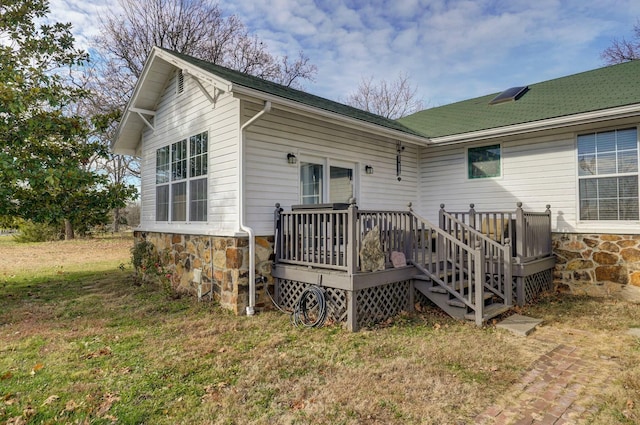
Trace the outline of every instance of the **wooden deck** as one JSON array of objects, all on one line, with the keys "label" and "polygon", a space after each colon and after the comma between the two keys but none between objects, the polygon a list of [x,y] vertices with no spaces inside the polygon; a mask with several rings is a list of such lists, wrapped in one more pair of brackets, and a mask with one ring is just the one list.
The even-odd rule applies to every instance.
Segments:
[{"label": "wooden deck", "polygon": [[[303,288],[314,285],[332,289],[329,293],[337,304],[335,320],[346,320],[348,329],[355,330],[361,326],[413,308],[415,295],[419,292],[455,318],[474,320],[479,326],[490,318],[510,308],[516,303],[524,304],[550,285],[554,261],[551,251],[550,210],[540,213],[524,212],[519,204],[514,212],[476,212],[472,205],[470,211],[450,213],[441,206],[438,226],[417,215],[410,207],[405,211],[362,211],[354,203],[348,204],[323,205],[316,208],[296,207],[286,212],[277,206],[274,217],[275,233],[275,263],[272,275],[277,279],[276,296],[290,309]],[[363,262],[359,255],[364,237],[375,228],[378,234],[385,261],[385,269],[373,272],[363,270]],[[390,260],[393,252],[403,253],[408,262],[396,269]]]}]

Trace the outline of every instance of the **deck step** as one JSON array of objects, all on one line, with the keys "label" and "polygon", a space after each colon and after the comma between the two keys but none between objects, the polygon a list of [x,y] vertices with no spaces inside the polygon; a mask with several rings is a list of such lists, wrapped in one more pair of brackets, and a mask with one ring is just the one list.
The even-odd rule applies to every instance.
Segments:
[{"label": "deck step", "polygon": [[463,320],[467,310],[466,308],[461,308],[449,305],[448,302],[450,298],[448,294],[437,293],[430,291],[430,283],[418,281],[414,281],[414,287],[427,297],[433,303],[452,317],[459,320]]},{"label": "deck step", "polygon": [[[414,276],[414,281],[421,281],[427,283],[431,283],[431,286],[427,286],[431,292],[445,294],[450,292],[443,286],[433,281],[429,276],[423,275],[418,275]],[[446,284],[453,291],[457,292],[461,292],[468,287],[469,281],[458,281],[458,282]]]},{"label": "deck step", "polygon": [[[502,303],[496,303],[484,308],[482,321],[485,322],[509,310],[513,306],[506,305]],[[474,312],[470,312],[472,313],[465,314],[464,317],[467,320],[475,320],[475,316]]]},{"label": "deck step", "polygon": [[[462,301],[456,298],[453,298],[448,301],[449,305],[462,308],[464,308],[467,306]],[[490,293],[485,293],[484,295],[484,299],[485,301],[489,300],[494,296]],[[471,299],[475,301],[475,294],[473,294]]]}]

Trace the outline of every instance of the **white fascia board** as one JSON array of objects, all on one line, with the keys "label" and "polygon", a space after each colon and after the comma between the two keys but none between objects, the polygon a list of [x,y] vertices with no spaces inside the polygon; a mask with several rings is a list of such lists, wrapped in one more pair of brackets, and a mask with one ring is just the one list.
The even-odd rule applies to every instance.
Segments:
[{"label": "white fascia board", "polygon": [[156,56],[177,67],[185,71],[190,75],[196,78],[201,82],[204,81],[212,85],[216,88],[224,92],[230,92],[232,86],[230,82],[204,70],[165,51],[154,47],[154,49],[157,49]]},{"label": "white fascia board", "polygon": [[116,143],[119,139],[123,128],[125,128],[131,116],[131,109],[135,107],[136,101],[146,77],[158,52],[162,51],[156,47],[153,48],[145,63],[140,77],[136,83],[134,90],[124,110],[123,116],[116,131],[115,136],[109,148],[113,151],[115,148]]},{"label": "white fascia board", "polygon": [[635,116],[640,114],[640,104],[634,104],[621,107],[595,111],[562,117],[543,120],[509,126],[495,128],[473,132],[454,135],[430,138],[433,145],[441,145],[461,143],[483,140],[500,137],[510,136],[560,128],[577,125]]},{"label": "white fascia board", "polygon": [[237,85],[233,85],[231,91],[240,98],[258,103],[266,101],[270,101],[274,108],[307,116],[314,118],[322,117],[350,128],[366,131],[396,140],[401,140],[405,142],[422,146],[426,146],[432,144],[431,140],[425,137],[417,136],[364,121],[352,118],[333,112],[314,107],[280,97],[242,86]]}]

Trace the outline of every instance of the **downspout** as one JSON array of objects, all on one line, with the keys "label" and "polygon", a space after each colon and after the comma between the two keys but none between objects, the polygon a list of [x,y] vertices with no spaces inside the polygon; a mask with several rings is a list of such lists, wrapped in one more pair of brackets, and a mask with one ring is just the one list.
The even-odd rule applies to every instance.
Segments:
[{"label": "downspout", "polygon": [[240,230],[246,232],[249,238],[249,304],[246,309],[246,313],[249,317],[255,314],[256,292],[255,257],[255,235],[254,230],[245,223],[245,190],[244,167],[245,130],[264,114],[270,112],[271,108],[271,101],[265,101],[263,109],[255,115],[240,128],[239,159],[238,173],[239,177],[239,224]]}]

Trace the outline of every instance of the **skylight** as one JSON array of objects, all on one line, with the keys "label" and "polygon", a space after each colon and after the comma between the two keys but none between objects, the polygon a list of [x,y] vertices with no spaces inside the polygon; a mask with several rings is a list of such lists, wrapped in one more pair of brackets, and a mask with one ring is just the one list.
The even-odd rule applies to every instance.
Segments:
[{"label": "skylight", "polygon": [[506,90],[501,93],[491,100],[488,104],[493,105],[498,104],[510,101],[515,101],[517,100],[528,91],[528,86],[519,86],[517,87],[513,87]]}]

